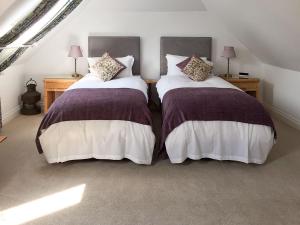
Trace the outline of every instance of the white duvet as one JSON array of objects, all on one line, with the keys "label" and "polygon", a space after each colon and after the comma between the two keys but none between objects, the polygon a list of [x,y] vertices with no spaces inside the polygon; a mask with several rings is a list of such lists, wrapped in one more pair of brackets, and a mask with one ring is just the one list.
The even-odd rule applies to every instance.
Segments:
[{"label": "white duvet", "polygon": [[[274,143],[274,134],[271,128],[267,126],[228,121],[188,121],[175,128],[168,136],[165,143],[168,155],[172,163],[181,163],[188,158],[196,160],[203,158],[210,158],[220,160],[230,160],[239,161],[247,163],[255,163],[260,164],[264,163]],[[234,88],[242,91],[233,85],[218,77],[214,76],[210,76],[207,80],[200,82],[193,81],[187,77],[177,75],[179,76],[162,76],[157,84],[157,88],[159,96],[162,102],[164,96],[168,91],[176,88],[193,87],[206,87],[229,88]]]},{"label": "white duvet", "polygon": [[[57,123],[52,125],[47,129],[43,131],[40,137],[40,142],[46,158],[49,163],[65,162],[66,161],[92,158],[101,159],[119,160],[127,158],[138,164],[151,164],[153,151],[155,142],[155,137],[150,126],[127,121],[111,120],[94,120],[90,121],[70,121]],[[88,74],[77,82],[70,86],[68,90],[82,88],[130,88],[139,90],[143,92],[147,99],[147,85],[139,76],[135,76],[115,79],[111,81],[105,82],[92,75]]]}]

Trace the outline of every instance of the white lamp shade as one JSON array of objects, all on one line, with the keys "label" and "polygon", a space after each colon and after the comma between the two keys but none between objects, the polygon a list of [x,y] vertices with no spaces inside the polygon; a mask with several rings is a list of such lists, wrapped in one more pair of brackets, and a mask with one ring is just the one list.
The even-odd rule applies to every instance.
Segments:
[{"label": "white lamp shade", "polygon": [[82,57],[83,57],[83,56],[80,46],[74,45],[73,44],[70,48],[70,50],[68,56],[69,57],[77,58]]},{"label": "white lamp shade", "polygon": [[229,58],[234,58],[236,57],[236,53],[235,52],[234,47],[230,46],[225,46],[222,54],[222,57]]}]

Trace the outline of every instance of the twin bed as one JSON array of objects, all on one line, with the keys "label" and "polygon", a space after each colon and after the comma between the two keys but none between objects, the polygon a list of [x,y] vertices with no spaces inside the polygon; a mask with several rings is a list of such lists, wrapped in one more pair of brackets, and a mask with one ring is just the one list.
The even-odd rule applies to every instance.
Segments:
[{"label": "twin bed", "polygon": [[155,143],[155,137],[152,131],[152,127],[151,114],[148,108],[147,101],[147,86],[140,76],[140,37],[89,37],[89,47],[88,51],[89,57],[98,57],[105,52],[109,51],[112,56],[117,57],[131,55],[134,57],[134,63],[132,67],[133,76],[118,78],[110,81],[104,82],[98,78],[89,74],[85,76],[69,88],[63,95],[58,98],[50,108],[43,120],[38,131],[36,141],[39,152],[44,154],[49,163],[63,162],[71,160],[75,160],[92,158],[101,159],[119,160],[126,158],[138,164],[151,164],[153,151]]},{"label": "twin bed", "polygon": [[[211,61],[212,39],[197,37],[189,38],[161,37],[161,78],[157,84],[157,89],[162,105],[162,112],[163,122],[161,136],[161,142],[157,143],[160,156],[167,156],[172,163],[181,163],[188,158],[193,159],[210,158],[220,160],[233,160],[248,163],[264,163],[275,141],[276,133],[272,120],[258,101],[219,77],[211,76],[204,81],[196,82],[183,75],[168,75],[168,63],[165,55],[170,54],[184,56],[190,56],[197,53]],[[119,78],[104,82],[89,74],[73,85],[60,97],[53,104],[44,118],[38,131],[36,141],[39,152],[44,154],[49,163],[54,163],[89,158],[119,160],[127,158],[136,163],[149,165],[153,160],[153,151],[155,144],[155,136],[152,130],[151,114],[147,106],[147,86],[140,76],[140,39],[136,37],[89,37],[89,57],[97,57],[107,51],[114,57],[130,55],[134,56],[134,64],[132,68],[134,76]]]}]

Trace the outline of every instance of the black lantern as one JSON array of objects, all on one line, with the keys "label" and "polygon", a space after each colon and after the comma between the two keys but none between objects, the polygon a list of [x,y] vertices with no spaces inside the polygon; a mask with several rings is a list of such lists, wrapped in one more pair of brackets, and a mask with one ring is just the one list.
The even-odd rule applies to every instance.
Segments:
[{"label": "black lantern", "polygon": [[41,107],[36,104],[41,100],[41,95],[40,93],[36,91],[37,82],[31,78],[26,84],[27,90],[27,92],[22,95],[21,99],[23,103],[22,110],[21,108],[21,113],[25,115],[33,115],[41,113]]}]

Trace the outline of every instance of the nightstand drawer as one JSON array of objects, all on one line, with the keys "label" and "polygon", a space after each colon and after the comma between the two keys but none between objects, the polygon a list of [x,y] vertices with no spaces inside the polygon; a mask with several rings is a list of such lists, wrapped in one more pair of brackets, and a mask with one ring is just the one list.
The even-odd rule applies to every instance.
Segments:
[{"label": "nightstand drawer", "polygon": [[229,78],[222,76],[221,77],[221,78],[244,91],[250,95],[251,95],[259,99],[259,85],[260,81],[258,78],[254,78],[252,77],[247,79]]},{"label": "nightstand drawer", "polygon": [[55,81],[50,81],[49,80],[45,81],[44,85],[45,89],[60,89],[64,90],[71,86],[72,84],[76,82],[76,80],[62,81],[59,82]]},{"label": "nightstand drawer", "polygon": [[258,86],[258,84],[256,83],[236,83],[232,82],[232,84],[236,86],[245,91],[253,91],[257,90]]}]

